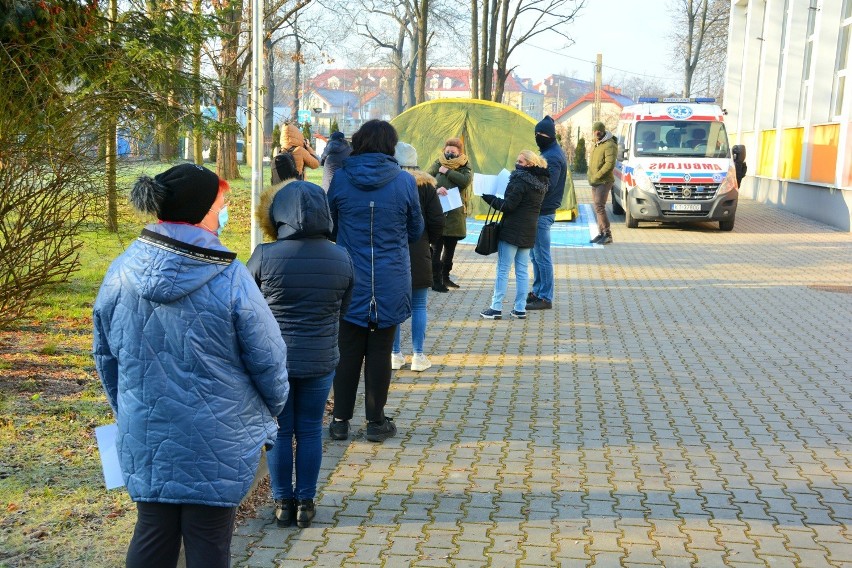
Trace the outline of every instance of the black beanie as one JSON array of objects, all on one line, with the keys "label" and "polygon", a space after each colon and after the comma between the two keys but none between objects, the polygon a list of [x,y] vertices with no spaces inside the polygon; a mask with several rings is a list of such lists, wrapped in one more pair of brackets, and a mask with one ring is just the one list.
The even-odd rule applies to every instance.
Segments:
[{"label": "black beanie", "polygon": [[543,118],[535,127],[535,133],[540,133],[545,135],[553,139],[557,138],[556,137],[555,121],[548,115]]},{"label": "black beanie", "polygon": [[131,191],[131,202],[140,211],[156,215],[159,220],[197,224],[202,220],[211,208],[218,194],[219,188],[219,178],[215,173],[201,166],[189,163],[185,163],[171,168],[153,178],[145,176],[139,178]]}]

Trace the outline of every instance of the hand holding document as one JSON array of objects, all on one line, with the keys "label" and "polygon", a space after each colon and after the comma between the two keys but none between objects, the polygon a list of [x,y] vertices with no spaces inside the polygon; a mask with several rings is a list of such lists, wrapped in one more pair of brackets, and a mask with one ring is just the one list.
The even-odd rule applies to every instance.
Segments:
[{"label": "hand holding document", "polygon": [[473,184],[473,191],[474,195],[494,195],[501,198],[505,196],[505,190],[509,180],[510,172],[504,169],[498,175],[490,175],[474,173]]},{"label": "hand holding document", "polygon": [[124,482],[119,462],[116,445],[116,439],[118,431],[117,424],[114,423],[95,428],[95,432],[106,486],[108,490],[123,486]]},{"label": "hand holding document", "polygon": [[439,194],[439,199],[444,213],[454,209],[461,208],[463,204],[459,190],[457,187],[453,187],[446,190],[447,191],[446,195]]}]

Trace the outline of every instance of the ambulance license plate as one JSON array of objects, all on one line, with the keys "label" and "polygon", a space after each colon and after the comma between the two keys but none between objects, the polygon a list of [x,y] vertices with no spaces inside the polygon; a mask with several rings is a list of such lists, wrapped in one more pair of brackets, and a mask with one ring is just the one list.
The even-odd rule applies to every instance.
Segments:
[{"label": "ambulance license plate", "polygon": [[671,211],[701,211],[701,204],[695,203],[696,204],[688,203],[676,203],[671,205]]}]

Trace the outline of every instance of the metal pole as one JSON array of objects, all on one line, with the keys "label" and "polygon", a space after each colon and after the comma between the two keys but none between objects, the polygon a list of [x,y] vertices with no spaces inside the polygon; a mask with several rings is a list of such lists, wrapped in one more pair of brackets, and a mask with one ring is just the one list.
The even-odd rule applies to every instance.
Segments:
[{"label": "metal pole", "polygon": [[263,55],[263,0],[251,0],[252,18],[252,53],[251,76],[251,94],[252,106],[249,118],[251,137],[252,164],[251,185],[251,246],[252,252],[261,242],[261,236],[260,227],[254,215],[263,186],[263,154],[264,140],[263,125],[264,107],[262,91],[262,86],[264,82]]}]

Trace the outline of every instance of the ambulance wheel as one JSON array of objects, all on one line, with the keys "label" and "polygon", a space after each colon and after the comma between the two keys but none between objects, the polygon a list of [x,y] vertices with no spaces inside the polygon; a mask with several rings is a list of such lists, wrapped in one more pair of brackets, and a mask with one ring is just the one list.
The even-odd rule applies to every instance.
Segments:
[{"label": "ambulance wheel", "polygon": [[622,206],[618,203],[615,196],[616,196],[615,188],[612,188],[611,192],[612,202],[612,210],[614,215],[624,215],[624,210]]},{"label": "ambulance wheel", "polygon": [[627,227],[633,229],[638,228],[639,224],[638,220],[633,217],[630,212],[629,208],[627,208],[624,213],[625,217],[625,223]]},{"label": "ambulance wheel", "polygon": [[721,231],[732,231],[734,227],[735,221],[734,217],[729,219],[719,220],[719,227]]}]

